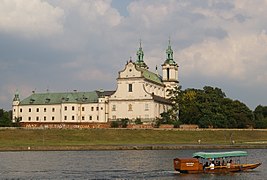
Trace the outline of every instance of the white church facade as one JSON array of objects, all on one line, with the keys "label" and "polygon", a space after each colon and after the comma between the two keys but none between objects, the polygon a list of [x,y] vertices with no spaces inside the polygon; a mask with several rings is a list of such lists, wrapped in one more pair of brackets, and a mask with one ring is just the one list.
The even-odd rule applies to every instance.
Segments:
[{"label": "white church facade", "polygon": [[23,123],[77,123],[104,123],[121,119],[126,118],[132,121],[139,119],[144,123],[152,123],[156,118],[160,118],[160,114],[171,108],[172,104],[168,98],[168,94],[167,89],[171,89],[178,85],[178,65],[173,58],[173,51],[169,42],[166,52],[166,59],[162,65],[162,76],[155,72],[149,71],[144,59],[144,53],[141,44],[137,52],[137,60],[134,62],[131,60],[127,62],[123,70],[118,73],[117,84],[117,89],[114,91],[103,91],[81,92],[76,91],[55,93],[50,92],[38,93],[34,92],[28,97],[20,101],[19,93],[16,93],[13,102],[13,121],[18,119]]}]

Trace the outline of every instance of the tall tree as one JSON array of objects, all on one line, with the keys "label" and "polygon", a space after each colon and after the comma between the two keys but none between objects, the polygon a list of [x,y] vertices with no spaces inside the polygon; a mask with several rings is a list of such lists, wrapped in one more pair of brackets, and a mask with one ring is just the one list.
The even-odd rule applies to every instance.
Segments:
[{"label": "tall tree", "polygon": [[172,104],[172,108],[167,112],[170,116],[173,121],[178,121],[179,117],[180,104],[181,100],[180,94],[181,92],[181,86],[178,85],[173,88],[174,89],[169,89],[167,90],[170,101],[171,99]]},{"label": "tall tree", "polygon": [[181,123],[188,124],[196,124],[204,128],[210,127],[219,128],[241,128],[254,127],[253,114],[251,110],[244,104],[239,101],[234,101],[226,97],[225,93],[219,88],[209,86],[205,86],[202,90],[198,89],[187,89],[183,91],[179,88],[169,92],[172,94],[171,99],[174,103],[173,111],[179,110],[179,115]]},{"label": "tall tree", "polygon": [[253,113],[254,113],[255,120],[255,124],[256,128],[267,128],[267,106],[258,105],[255,109]]}]

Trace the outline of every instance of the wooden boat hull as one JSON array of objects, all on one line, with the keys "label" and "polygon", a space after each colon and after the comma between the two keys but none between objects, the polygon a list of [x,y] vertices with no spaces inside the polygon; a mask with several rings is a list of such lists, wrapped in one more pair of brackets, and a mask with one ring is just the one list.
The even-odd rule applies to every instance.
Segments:
[{"label": "wooden boat hull", "polygon": [[258,163],[254,164],[244,164],[232,165],[231,167],[223,166],[215,166],[214,169],[213,169],[207,168],[209,167],[203,169],[203,173],[225,173],[238,172],[251,170],[256,168],[261,165],[261,163]]},{"label": "wooden boat hull", "polygon": [[224,166],[215,166],[214,169],[209,167],[203,167],[202,163],[199,162],[198,159],[194,158],[178,158],[174,159],[174,168],[175,170],[180,172],[181,173],[190,173],[188,174],[195,173],[219,173],[219,174],[235,172],[246,171],[257,168],[257,167],[261,165],[261,163],[249,164],[241,164],[231,165],[230,167]]}]

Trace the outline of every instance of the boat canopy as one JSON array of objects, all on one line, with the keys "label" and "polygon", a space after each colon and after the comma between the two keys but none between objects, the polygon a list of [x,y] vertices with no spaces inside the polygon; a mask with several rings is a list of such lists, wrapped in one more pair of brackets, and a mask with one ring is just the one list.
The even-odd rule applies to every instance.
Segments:
[{"label": "boat canopy", "polygon": [[193,154],[193,157],[196,158],[201,158],[206,159],[213,158],[211,159],[215,158],[232,157],[237,157],[246,156],[249,154],[245,151],[231,151],[229,152],[197,152]]}]

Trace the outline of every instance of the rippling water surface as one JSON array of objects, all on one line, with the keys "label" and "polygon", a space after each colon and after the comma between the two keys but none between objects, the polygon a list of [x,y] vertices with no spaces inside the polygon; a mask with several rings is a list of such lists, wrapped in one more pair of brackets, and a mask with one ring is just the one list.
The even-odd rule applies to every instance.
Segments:
[{"label": "rippling water surface", "polygon": [[[203,174],[180,174],[174,171],[173,170],[173,158],[178,157],[189,157],[197,150],[139,150],[117,151],[35,151],[13,152],[0,152],[0,179],[120,179],[184,179],[188,180],[195,179],[211,179],[215,180],[232,179],[265,179],[267,176],[267,149],[248,149],[249,156],[247,159],[248,162],[262,162],[263,164],[255,170],[248,172],[221,175]],[[215,152],[220,150],[211,150]]]}]

